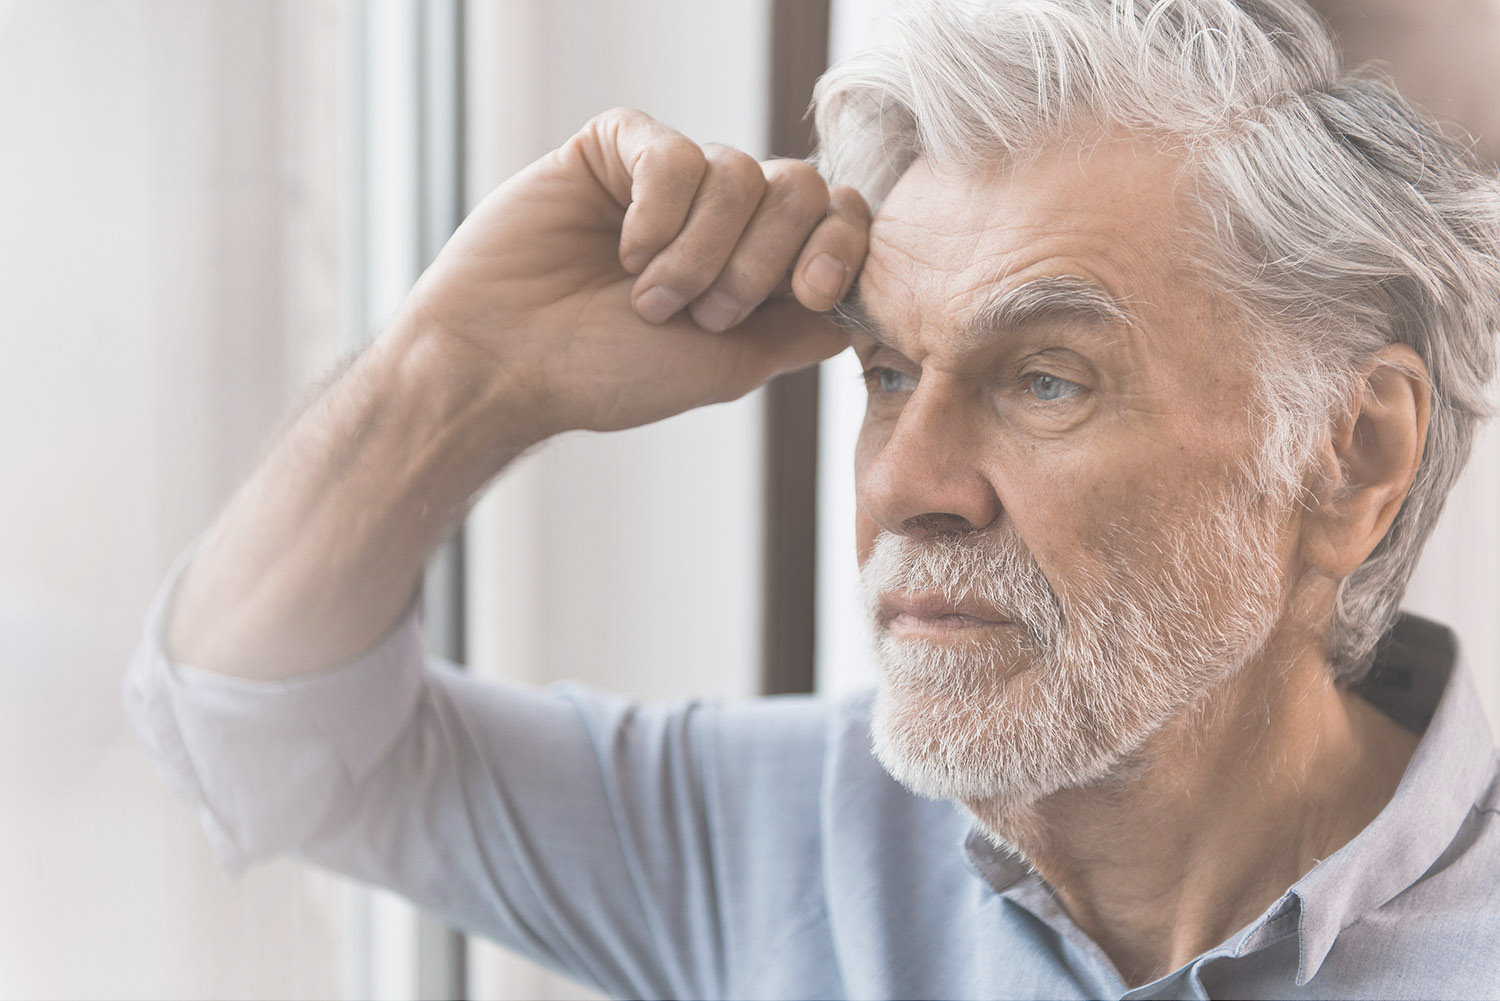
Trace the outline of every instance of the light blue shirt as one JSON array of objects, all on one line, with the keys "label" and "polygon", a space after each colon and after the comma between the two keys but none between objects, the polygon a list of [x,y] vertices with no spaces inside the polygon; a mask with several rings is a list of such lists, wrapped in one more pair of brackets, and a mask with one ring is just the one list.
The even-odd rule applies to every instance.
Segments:
[{"label": "light blue shirt", "polygon": [[1042,879],[990,847],[962,808],[914,797],[893,781],[870,755],[868,696],[833,702],[793,696],[722,707],[690,703],[657,709],[575,686],[530,690],[478,681],[424,655],[411,617],[360,660],[331,672],[283,683],[244,683],[169,662],[163,654],[161,597],[126,679],[126,710],[167,781],[196,808],[219,857],[233,871],[280,851],[389,887],[473,933],[498,940],[617,996],[819,998],[1493,998],[1500,994],[1500,765],[1471,681],[1456,665],[1450,632],[1408,617],[1387,644],[1367,697],[1423,738],[1392,802],[1361,834],[1298,881],[1257,920],[1167,977],[1131,991],[1098,946],[1071,921]]}]

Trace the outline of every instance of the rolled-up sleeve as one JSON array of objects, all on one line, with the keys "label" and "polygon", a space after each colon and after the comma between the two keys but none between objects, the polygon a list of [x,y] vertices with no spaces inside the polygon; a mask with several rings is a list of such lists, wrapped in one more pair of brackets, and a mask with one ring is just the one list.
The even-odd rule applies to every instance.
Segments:
[{"label": "rolled-up sleeve", "polygon": [[159,773],[176,794],[196,809],[217,857],[234,874],[256,860],[304,845],[323,824],[333,801],[345,790],[365,780],[374,766],[388,754],[415,710],[423,683],[424,658],[415,614],[409,614],[374,647],[352,663],[331,671],[283,682],[255,682],[207,672],[169,660],[165,652],[166,610],[191,552],[176,565],[150,608],[142,639],[124,679],[124,706],[127,718],[148,749]]},{"label": "rolled-up sleeve", "polygon": [[[219,859],[233,872],[274,853],[290,851],[329,868],[394,889],[446,918],[618,995],[711,996],[725,993],[734,954],[757,943],[732,941],[746,911],[781,910],[785,899],[805,898],[817,862],[819,769],[825,734],[823,709],[810,700],[786,700],[777,707],[718,710],[691,703],[652,709],[575,685],[540,690],[480,681],[423,652],[417,615],[409,614],[367,654],[332,671],[284,682],[244,682],[172,662],[164,652],[163,629],[180,563],[157,599],[124,684],[127,713],[165,779],[198,812]],[[742,828],[747,815],[766,825],[757,839]],[[811,873],[787,862],[790,844]]]}]

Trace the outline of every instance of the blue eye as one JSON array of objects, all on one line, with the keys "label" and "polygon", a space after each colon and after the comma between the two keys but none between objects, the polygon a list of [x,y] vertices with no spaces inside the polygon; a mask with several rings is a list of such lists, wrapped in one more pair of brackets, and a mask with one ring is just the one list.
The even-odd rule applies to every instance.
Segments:
[{"label": "blue eye", "polygon": [[1082,391],[1082,387],[1075,383],[1044,373],[1030,375],[1029,384],[1032,393],[1039,401],[1050,402],[1065,399],[1073,396]]},{"label": "blue eye", "polygon": [[876,366],[863,371],[860,376],[870,391],[885,394],[897,394],[914,391],[917,381],[914,377],[889,368]]}]

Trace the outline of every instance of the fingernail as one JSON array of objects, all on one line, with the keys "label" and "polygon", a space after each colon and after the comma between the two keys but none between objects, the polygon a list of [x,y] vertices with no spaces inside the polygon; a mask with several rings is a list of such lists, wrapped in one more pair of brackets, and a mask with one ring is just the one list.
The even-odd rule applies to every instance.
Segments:
[{"label": "fingernail", "polygon": [[841,260],[827,252],[820,254],[811,261],[805,272],[804,279],[813,290],[829,298],[836,299],[842,290],[848,267]]},{"label": "fingernail", "polygon": [[633,274],[640,274],[651,260],[651,255],[644,251],[638,251],[633,253],[622,261],[622,266],[629,272]]},{"label": "fingernail", "polygon": [[705,296],[693,309],[694,319],[700,326],[713,331],[720,331],[730,327],[738,320],[740,313],[740,305],[724,291],[714,291]]},{"label": "fingernail", "polygon": [[668,319],[685,304],[685,299],[665,286],[653,286],[639,297],[636,303],[637,313],[648,321],[654,323],[661,323]]}]

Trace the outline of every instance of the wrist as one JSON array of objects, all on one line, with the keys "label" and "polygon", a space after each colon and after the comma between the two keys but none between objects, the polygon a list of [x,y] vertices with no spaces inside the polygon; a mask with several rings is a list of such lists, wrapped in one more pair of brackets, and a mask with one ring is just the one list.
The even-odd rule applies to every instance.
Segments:
[{"label": "wrist", "polygon": [[416,407],[437,432],[433,439],[468,457],[488,479],[513,457],[563,429],[551,425],[535,379],[527,375],[522,362],[497,358],[497,353],[428,320],[418,308],[404,308],[368,350],[368,363],[375,368],[375,381],[401,409]]}]

